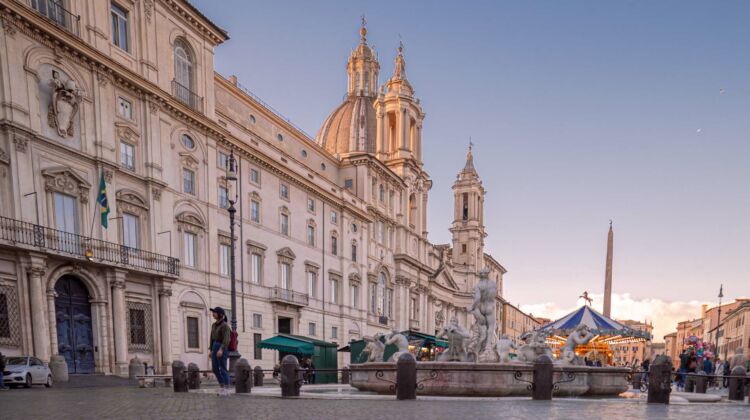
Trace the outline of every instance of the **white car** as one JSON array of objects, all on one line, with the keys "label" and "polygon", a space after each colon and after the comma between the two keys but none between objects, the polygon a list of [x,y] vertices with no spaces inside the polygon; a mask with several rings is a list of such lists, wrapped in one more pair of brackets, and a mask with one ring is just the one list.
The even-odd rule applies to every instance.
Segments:
[{"label": "white car", "polygon": [[44,385],[47,387],[52,387],[52,374],[47,364],[36,358],[31,356],[18,356],[16,357],[6,357],[6,366],[3,372],[5,385],[15,386],[16,385],[22,385],[28,389],[34,384]]}]

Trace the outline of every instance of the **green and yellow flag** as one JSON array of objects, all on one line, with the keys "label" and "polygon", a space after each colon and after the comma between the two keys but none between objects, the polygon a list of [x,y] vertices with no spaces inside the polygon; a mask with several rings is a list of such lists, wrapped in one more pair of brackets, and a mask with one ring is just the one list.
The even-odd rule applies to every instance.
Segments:
[{"label": "green and yellow flag", "polygon": [[99,203],[101,211],[101,224],[105,229],[108,228],[108,217],[110,210],[108,203],[106,191],[106,184],[104,174],[102,171],[100,180],[99,193],[97,201]]}]

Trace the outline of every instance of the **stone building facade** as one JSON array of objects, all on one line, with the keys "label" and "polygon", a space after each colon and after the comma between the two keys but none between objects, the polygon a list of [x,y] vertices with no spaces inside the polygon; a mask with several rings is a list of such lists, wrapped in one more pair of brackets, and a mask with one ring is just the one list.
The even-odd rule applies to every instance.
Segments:
[{"label": "stone building facade", "polygon": [[[381,86],[377,55],[367,43],[365,27],[348,62],[345,101],[329,115],[314,140],[245,89],[233,78],[214,73],[214,49],[229,37],[188,2],[179,0],[89,1],[12,0],[0,4],[0,336],[0,350],[5,354],[32,354],[44,360],[57,353],[66,358],[70,372],[126,373],[128,361],[137,356],[164,373],[175,358],[207,368],[211,306],[230,308],[230,248],[235,243],[239,352],[253,364],[272,367],[277,353],[255,347],[259,341],[279,333],[291,333],[341,343],[391,329],[433,332],[454,316],[467,326],[467,311],[480,268],[487,267],[498,286],[497,313],[501,318],[504,267],[484,251],[484,191],[470,152],[453,188],[455,200],[452,244],[436,245],[428,241],[427,207],[431,181],[422,162],[424,112],[408,79],[403,48],[397,50],[392,75]],[[109,208],[107,229],[100,223],[100,179],[104,180]],[[231,238],[227,206],[236,197],[237,214],[235,237]],[[230,154],[237,159],[238,182],[228,182],[225,176]]]}]

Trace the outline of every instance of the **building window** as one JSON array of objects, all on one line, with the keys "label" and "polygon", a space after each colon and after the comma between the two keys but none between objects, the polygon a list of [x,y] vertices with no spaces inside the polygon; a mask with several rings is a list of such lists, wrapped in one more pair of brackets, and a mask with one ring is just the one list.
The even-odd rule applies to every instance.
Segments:
[{"label": "building window", "polygon": [[330,282],[331,295],[331,299],[330,302],[336,304],[340,303],[339,302],[339,283],[338,279],[331,279]]},{"label": "building window", "polygon": [[177,96],[185,103],[192,103],[190,102],[189,92],[184,90],[195,91],[193,80],[193,59],[190,48],[188,46],[182,39],[176,39],[174,46],[174,61],[175,81],[185,89],[179,89],[177,92]]},{"label": "building window", "polygon": [[188,316],[186,319],[187,327],[187,347],[190,349],[200,349],[199,328],[199,317],[192,317]]},{"label": "building window", "polygon": [[281,183],[283,184],[280,184],[280,197],[286,200],[289,200],[289,186],[285,184]]},{"label": "building window", "polygon": [[351,246],[351,258],[352,262],[357,262],[357,246],[354,242]]},{"label": "building window", "polygon": [[380,244],[384,244],[384,225],[382,221],[378,221],[378,241]]},{"label": "building window", "polygon": [[262,280],[262,262],[261,255],[256,253],[251,253],[251,282],[256,284],[260,284]]},{"label": "building window", "polygon": [[258,329],[262,329],[262,314],[253,313],[253,328]]},{"label": "building window", "polygon": [[129,120],[133,120],[133,114],[132,103],[128,100],[122,97],[118,97],[118,106],[117,111],[120,116]]},{"label": "building window", "polygon": [[258,169],[252,168],[250,170],[250,182],[257,185],[260,185],[260,173]]},{"label": "building window", "polygon": [[260,343],[262,340],[262,335],[258,333],[254,333],[253,335],[254,353],[254,359],[257,360],[262,360],[262,348],[260,347]]},{"label": "building window", "polygon": [[332,224],[337,225],[338,219],[338,215],[336,211],[331,211],[330,216],[330,220]]},{"label": "building window", "polygon": [[255,222],[256,223],[260,223],[260,202],[259,202],[255,200],[251,200],[251,221]]},{"label": "building window", "polygon": [[312,198],[308,198],[307,201],[307,210],[310,212],[314,213],[315,211],[315,200]]},{"label": "building window", "polygon": [[382,183],[379,186],[379,200],[382,204],[385,200],[385,189]]},{"label": "building window", "polygon": [[315,227],[308,224],[307,229],[307,244],[311,246],[315,246]]},{"label": "building window", "polygon": [[467,246],[466,244],[462,244],[461,249],[462,254],[465,254],[467,251]]},{"label": "building window", "polygon": [[57,230],[77,234],[78,230],[77,205],[77,201],[75,197],[69,195],[55,192],[54,195],[55,219],[55,226]]},{"label": "building window", "polygon": [[229,207],[228,196],[228,190],[226,187],[220,186],[218,189],[218,200],[219,206],[220,208],[225,209]]},{"label": "building window", "polygon": [[332,255],[338,255],[337,237],[333,235],[332,235],[330,239],[331,241],[331,251]]},{"label": "building window", "polygon": [[218,155],[218,159],[217,166],[222,169],[228,169],[229,156],[225,153],[219,150]]},{"label": "building window", "polygon": [[186,232],[184,234],[184,262],[185,266],[192,267],[196,267],[197,253],[196,241],[198,236],[192,233]]},{"label": "building window", "polygon": [[181,137],[181,142],[183,146],[192,151],[195,147],[195,141],[190,136],[186,134],[182,134]]},{"label": "building window", "polygon": [[0,293],[0,338],[7,339],[11,339],[10,316],[10,312],[9,308],[8,295],[5,293]]},{"label": "building window", "polygon": [[289,263],[281,263],[281,288],[284,289],[288,290],[290,285],[290,281],[291,267]]},{"label": "building window", "polygon": [[219,257],[220,267],[219,271],[221,275],[229,276],[230,272],[230,246],[225,244],[219,244]]},{"label": "building window", "polygon": [[145,310],[140,309],[129,308],[130,345],[146,345]]},{"label": "building window", "polygon": [[195,173],[188,169],[183,169],[183,192],[190,194],[195,195]]},{"label": "building window", "polygon": [[392,319],[393,317],[392,313],[393,303],[393,292],[392,288],[387,290],[386,306],[386,310],[385,312],[388,317]]},{"label": "building window", "polygon": [[334,326],[332,326],[331,331],[331,338],[334,339],[338,339],[338,327]]},{"label": "building window", "polygon": [[416,320],[417,320],[419,316],[418,299],[415,295],[410,298],[411,302],[411,309],[410,307],[411,313],[411,319]]},{"label": "building window", "polygon": [[111,15],[112,43],[118,47],[125,51],[129,51],[128,42],[128,12],[115,3],[111,3]]},{"label": "building window", "polygon": [[377,315],[378,314],[377,295],[378,287],[376,283],[370,283],[370,312]]},{"label": "building window", "polygon": [[121,156],[121,165],[125,168],[132,171],[135,169],[135,146],[131,144],[122,141],[120,142]]},{"label": "building window", "polygon": [[354,308],[359,308],[359,287],[356,285],[351,285],[350,288],[350,294],[351,292],[350,300],[351,306]]},{"label": "building window", "polygon": [[311,336],[316,336],[316,324],[312,322],[311,321],[308,325],[308,335]]},{"label": "building window", "polygon": [[391,226],[388,226],[387,229],[387,246],[390,248],[394,247],[393,246],[393,230]]},{"label": "building window", "polygon": [[283,135],[281,134],[277,134],[277,140],[279,141],[283,141],[284,139]]},{"label": "building window", "polygon": [[307,151],[303,149],[300,152],[301,156],[304,158],[306,158],[308,155]]},{"label": "building window", "polygon": [[307,280],[308,292],[309,296],[315,298],[317,294],[316,292],[317,288],[317,273],[316,273],[312,271],[308,271],[307,274]]},{"label": "building window", "polygon": [[280,228],[281,234],[288,236],[289,234],[289,215],[285,213],[282,213],[280,217]]},{"label": "building window", "polygon": [[123,244],[127,247],[136,249],[139,248],[139,217],[128,213],[123,213],[122,223],[123,231]]},{"label": "building window", "polygon": [[344,188],[347,189],[352,189],[353,187],[353,180],[351,179],[345,179],[344,184]]},{"label": "building window", "polygon": [[377,311],[378,315],[385,315],[387,306],[386,301],[387,297],[386,290],[386,281],[384,273],[381,272],[379,276],[377,287],[378,304]]}]

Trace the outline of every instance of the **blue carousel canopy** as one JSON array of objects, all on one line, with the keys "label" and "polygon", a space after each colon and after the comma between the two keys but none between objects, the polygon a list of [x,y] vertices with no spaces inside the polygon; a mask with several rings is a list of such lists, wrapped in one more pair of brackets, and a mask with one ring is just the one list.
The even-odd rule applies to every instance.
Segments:
[{"label": "blue carousel canopy", "polygon": [[572,332],[580,325],[586,325],[594,334],[603,335],[650,338],[647,332],[634,330],[594,310],[589,306],[584,306],[555,321],[549,323],[541,327],[537,331],[549,334],[566,335]]}]

